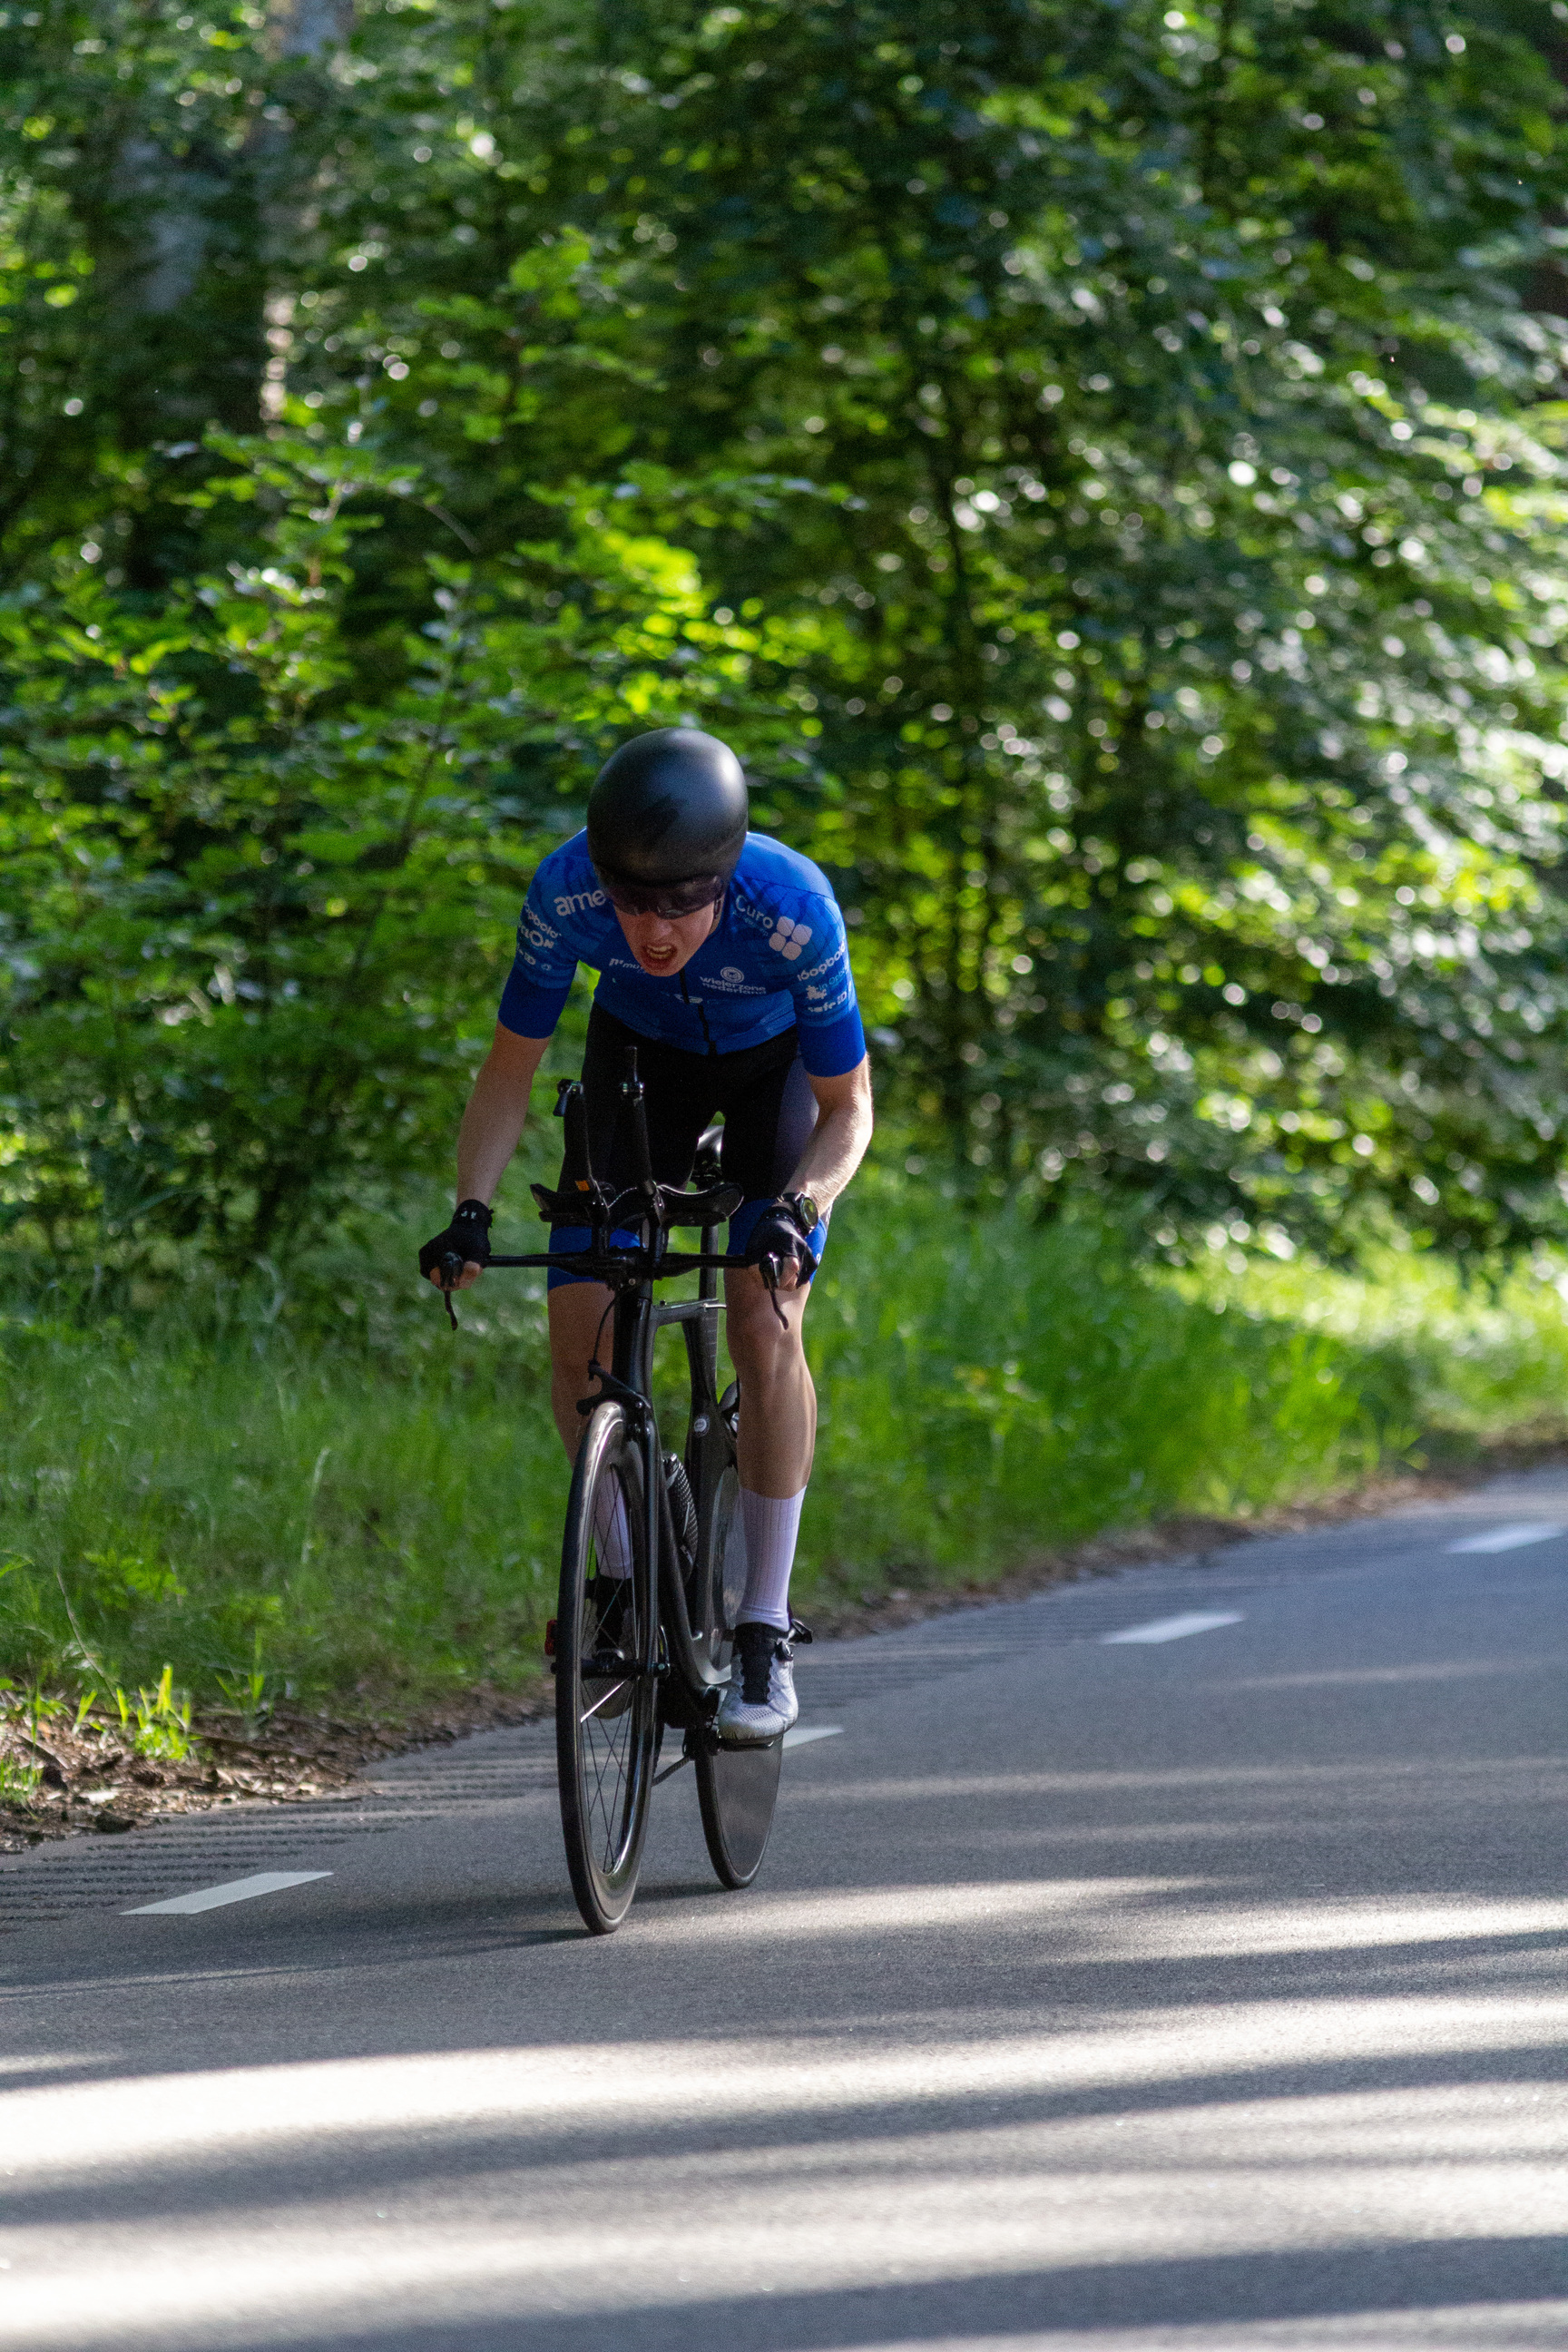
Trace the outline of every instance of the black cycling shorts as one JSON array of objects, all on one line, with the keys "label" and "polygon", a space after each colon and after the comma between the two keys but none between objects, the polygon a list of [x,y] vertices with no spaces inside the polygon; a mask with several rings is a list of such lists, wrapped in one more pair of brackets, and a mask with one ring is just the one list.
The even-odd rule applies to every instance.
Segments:
[{"label": "black cycling shorts", "polygon": [[[665,1185],[683,1187],[690,1177],[700,1136],[722,1113],[721,1180],[741,1188],[743,1201],[729,1225],[729,1251],[742,1253],[766,1204],[776,1199],[791,1177],[817,1120],[818,1108],[800,1057],[794,1028],[759,1045],[726,1054],[699,1055],[644,1037],[595,1003],[590,1015],[583,1073],[590,1162],[594,1174],[615,1192],[637,1181],[620,1091],[627,1046],[637,1047],[654,1178]],[[592,1236],[588,1227],[555,1226],[549,1247],[556,1255],[585,1249]],[[591,1278],[552,1268],[547,1282],[551,1289]],[[826,1241],[826,1220],[810,1236],[809,1246],[819,1259]],[[628,1246],[637,1238],[628,1228],[615,1237]]]}]

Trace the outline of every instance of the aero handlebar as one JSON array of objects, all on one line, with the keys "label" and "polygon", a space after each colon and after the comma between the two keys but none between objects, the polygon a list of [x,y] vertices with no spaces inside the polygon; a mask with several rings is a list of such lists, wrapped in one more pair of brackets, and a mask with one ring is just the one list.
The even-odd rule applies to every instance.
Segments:
[{"label": "aero handlebar", "polygon": [[[666,1278],[707,1269],[728,1270],[754,1263],[770,1294],[774,1313],[788,1328],[777,1295],[784,1262],[773,1255],[752,1262],[742,1255],[667,1250],[665,1237],[672,1225],[717,1224],[741,1204],[738,1188],[721,1185],[691,1194],[658,1183],[652,1171],[643,1086],[637,1073],[637,1049],[628,1047],[621,1087],[622,1116],[629,1119],[636,1183],[619,1195],[610,1196],[594,1176],[590,1161],[586,1108],[581,1082],[561,1083],[556,1108],[565,1126],[565,1150],[562,1186],[555,1193],[536,1183],[532,1188],[542,1219],[552,1224],[589,1224],[593,1234],[589,1248],[574,1252],[490,1255],[488,1267],[552,1268],[610,1285]],[[466,1263],[456,1251],[447,1251],[439,1263],[439,1286],[453,1329],[458,1328],[451,1299]],[[647,1239],[631,1247],[611,1242],[613,1229],[634,1222],[646,1231]],[[806,1274],[816,1273],[816,1260],[806,1251]]]}]

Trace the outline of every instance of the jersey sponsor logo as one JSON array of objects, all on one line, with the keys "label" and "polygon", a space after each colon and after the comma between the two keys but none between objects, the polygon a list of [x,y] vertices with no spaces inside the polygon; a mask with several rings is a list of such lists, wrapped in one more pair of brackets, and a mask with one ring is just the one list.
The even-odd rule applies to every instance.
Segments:
[{"label": "jersey sponsor logo", "polygon": [[776,919],[775,927],[768,941],[770,948],[782,954],[786,961],[797,961],[814,935],[811,927],[780,915]]},{"label": "jersey sponsor logo", "polygon": [[603,907],[605,903],[605,895],[602,888],[568,895],[558,895],[553,901],[555,913],[563,919],[577,911]]},{"label": "jersey sponsor logo", "polygon": [[725,982],[734,984],[742,982],[745,977],[744,972],[739,968],[732,966],[725,966],[721,970],[720,978]]}]

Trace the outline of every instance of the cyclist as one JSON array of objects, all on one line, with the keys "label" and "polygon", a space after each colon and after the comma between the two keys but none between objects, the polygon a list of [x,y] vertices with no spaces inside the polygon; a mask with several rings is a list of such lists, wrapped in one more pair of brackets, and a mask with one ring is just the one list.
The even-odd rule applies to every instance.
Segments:
[{"label": "cyclist", "polygon": [[[592,1166],[615,1192],[636,1181],[617,1096],[626,1045],[636,1045],[644,1080],[654,1176],[667,1185],[687,1182],[701,1130],[722,1110],[721,1172],[744,1196],[729,1229],[729,1249],[748,1262],[726,1275],[727,1338],[742,1391],[738,1453],[748,1574],[717,1728],[731,1741],[767,1741],[795,1721],[788,1587],[816,1435],[816,1395],[801,1343],[809,1259],[822,1255],[829,1211],[862,1160],[873,1127],[869,1070],[840,912],[826,877],[812,862],[749,827],[742,764],[724,742],[698,730],[671,727],[633,737],[608,759],[589,793],[586,827],[543,860],[528,892],[493,1042],[463,1116],[458,1147],[458,1206],[448,1227],[421,1250],[421,1268],[434,1282],[446,1252],[465,1259],[459,1288],[476,1282],[489,1257],[489,1202],[521,1136],[532,1082],[581,962],[598,972],[582,1072]],[[576,1412],[611,1293],[588,1278],[552,1269],[548,1278],[553,1415],[570,1459],[584,1424]],[[622,1522],[597,1531],[601,1573],[624,1580],[631,1569],[629,1532]],[[795,1308],[781,1320],[760,1267],[767,1258]],[[586,1248],[589,1229],[553,1227],[552,1254]]]}]

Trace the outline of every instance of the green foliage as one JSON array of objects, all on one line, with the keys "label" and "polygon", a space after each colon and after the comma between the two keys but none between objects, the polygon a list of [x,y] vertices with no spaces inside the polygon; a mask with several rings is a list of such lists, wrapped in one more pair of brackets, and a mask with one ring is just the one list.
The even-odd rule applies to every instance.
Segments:
[{"label": "green foliage", "polygon": [[31,1802],[41,1782],[41,1767],[22,1762],[11,1756],[0,1757],[0,1803],[26,1806]]},{"label": "green foliage", "polygon": [[173,1666],[165,1663],[155,1687],[138,1689],[132,1700],[117,1685],[112,1695],[121,1730],[137,1756],[173,1762],[184,1761],[192,1747],[190,1698],[173,1690]]},{"label": "green foliage", "polygon": [[[36,1658],[132,1693],[171,1662],[175,1682],[256,1711],[285,1689],[381,1692],[415,1682],[431,1689],[485,1672],[506,1683],[527,1678],[555,1568],[564,1478],[545,1408],[542,1307],[521,1305],[495,1342],[455,1352],[419,1298],[379,1326],[395,1348],[294,1334],[272,1297],[236,1300],[197,1282],[150,1325],[12,1325],[5,1334],[7,1385],[17,1429],[0,1486],[0,1528],[23,1562],[0,1586],[0,1653],[19,1662]],[[162,1572],[132,1580],[101,1564],[109,1553]]]},{"label": "green foliage", "polygon": [[1227,0],[1225,7],[891,0],[566,10],[395,0],[171,14],[83,0],[0,22],[0,68],[16,101],[0,135],[0,640],[7,1213],[100,1265],[197,1233],[233,1264],[442,1154],[468,1052],[487,1032],[521,886],[617,734],[689,714],[734,737],[752,763],[758,815],[827,862],[847,902],[885,1087],[913,1160],[974,1196],[1118,1197],[1168,1252],[1205,1222],[1341,1244],[1375,1213],[1478,1252],[1560,1232],[1564,1014],[1559,825],[1563,783],[1563,114],[1554,19],[1541,6]]},{"label": "green foliage", "polygon": [[[1193,1510],[1241,1516],[1362,1476],[1412,1440],[1421,1410],[1401,1360],[1375,1349],[1355,1349],[1282,1318],[1227,1312],[1136,1275],[1122,1238],[1069,1220],[1043,1234],[1012,1212],[966,1224],[900,1204],[896,1244],[877,1215],[837,1217],[812,1345],[821,1399],[818,1455],[802,1536],[808,1571],[853,1589],[868,1563],[918,1581],[959,1578],[1108,1528]],[[880,1265],[904,1270],[867,1284],[866,1264],[881,1250]]]},{"label": "green foliage", "polygon": [[624,16],[619,96],[585,153],[583,182],[649,310],[668,313],[668,365],[690,371],[661,433],[675,459],[718,440],[853,494],[805,509],[788,539],[716,541],[712,573],[731,602],[811,600],[819,620],[786,683],[843,794],[812,835],[857,880],[884,1010],[924,1116],[963,1136],[971,1165],[1055,1189],[1066,1172],[1185,1206],[1329,1231],[1356,1196],[1379,1191],[1452,1238],[1514,1236],[1559,1218],[1553,1068],[1561,1055],[1561,919],[1542,880],[1556,864],[1562,718],[1559,421],[1560,330],[1521,310],[1523,275],[1553,238],[1532,207],[1561,184],[1558,95],[1544,65],[1501,15],[1374,12],[1354,26],[1312,8],[1165,11],[818,7]]},{"label": "green foliage", "polygon": [[259,1626],[253,1640],[257,1663],[247,1672],[215,1670],[214,1681],[226,1702],[239,1718],[243,1734],[252,1739],[273,1711],[273,1699],[268,1688],[270,1678],[260,1663],[261,1637]]},{"label": "green foliage", "polygon": [[1468,1278],[1435,1253],[1385,1248],[1372,1251],[1360,1272],[1331,1272],[1309,1261],[1249,1260],[1217,1236],[1219,1247],[1181,1280],[1193,1292],[1226,1300],[1247,1315],[1282,1321],[1402,1363],[1422,1405],[1422,1418],[1460,1453],[1487,1439],[1518,1437],[1561,1443],[1568,1392],[1568,1270],[1555,1253],[1486,1282]]},{"label": "green foliage", "polygon": [[663,542],[566,512],[573,578],[595,581],[591,614],[544,586],[564,557],[558,544],[534,545],[500,572],[429,558],[430,621],[400,646],[401,683],[364,700],[345,611],[353,541],[376,528],[365,499],[416,500],[422,485],[363,456],[352,431],[335,448],[294,436],[216,444],[233,468],[187,502],[253,513],[251,556],[141,613],[80,563],[62,565],[49,596],[24,588],[0,612],[15,698],[3,735],[11,790],[0,807],[0,912],[14,941],[8,1016],[12,1213],[35,1216],[58,1249],[84,1232],[100,1260],[131,1236],[199,1234],[226,1262],[285,1245],[308,1204],[445,1156],[464,1072],[462,1054],[487,1035],[528,873],[561,821],[517,772],[567,699],[572,728],[605,740],[614,708],[656,719],[701,703],[723,662],[725,632],[705,625],[687,561]]}]

